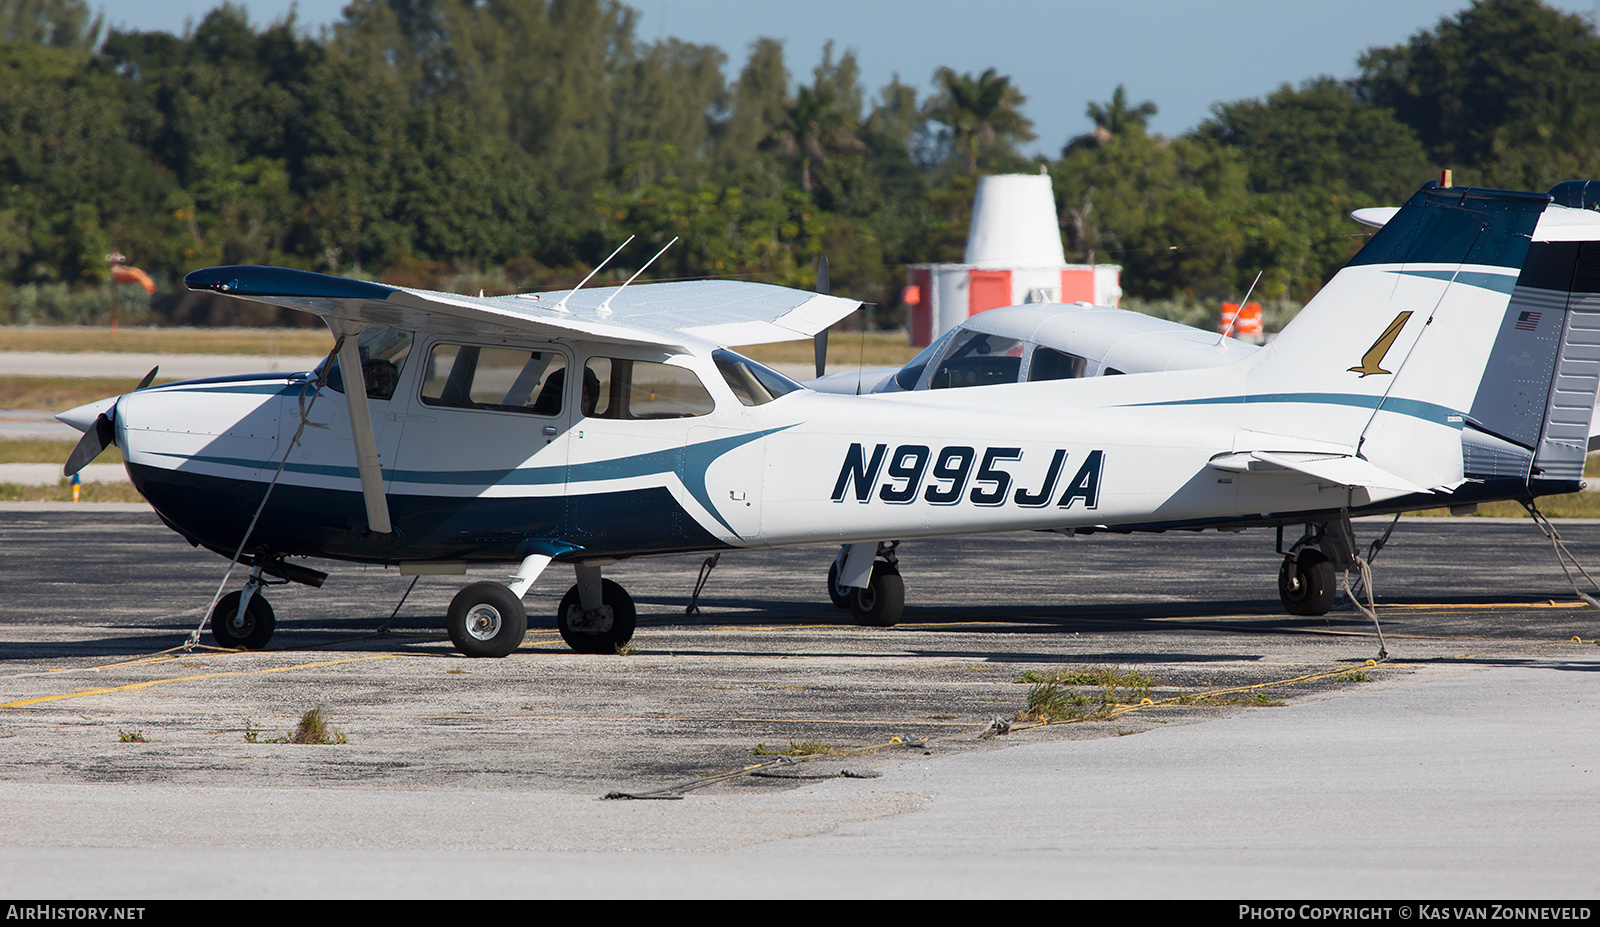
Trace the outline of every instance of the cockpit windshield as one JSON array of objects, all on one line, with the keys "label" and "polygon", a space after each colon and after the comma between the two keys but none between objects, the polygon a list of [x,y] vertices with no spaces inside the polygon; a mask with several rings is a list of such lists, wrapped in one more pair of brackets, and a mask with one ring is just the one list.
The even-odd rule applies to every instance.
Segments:
[{"label": "cockpit windshield", "polygon": [[910,391],[915,388],[928,364],[936,357],[950,339],[960,329],[953,329],[932,342],[903,367],[894,377],[894,383],[902,390]]},{"label": "cockpit windshield", "polygon": [[[384,326],[369,326],[360,333],[358,343],[366,390],[369,399],[387,400],[392,398],[398,384],[399,374],[412,345],[412,333]],[[344,392],[341,365],[334,359],[328,372],[327,386],[335,391]],[[323,364],[315,371],[320,374]]]},{"label": "cockpit windshield", "polygon": [[955,388],[1018,382],[1025,343],[1015,339],[974,331],[957,329],[960,333],[940,359],[929,379],[929,389]]}]

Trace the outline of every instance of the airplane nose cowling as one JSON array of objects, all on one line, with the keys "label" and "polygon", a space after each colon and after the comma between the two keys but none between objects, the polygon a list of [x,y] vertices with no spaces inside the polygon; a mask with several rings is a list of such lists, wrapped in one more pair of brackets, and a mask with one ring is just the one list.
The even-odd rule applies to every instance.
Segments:
[{"label": "airplane nose cowling", "polygon": [[70,409],[56,415],[56,419],[76,429],[81,433],[88,431],[102,414],[108,414],[120,397],[110,397]]}]

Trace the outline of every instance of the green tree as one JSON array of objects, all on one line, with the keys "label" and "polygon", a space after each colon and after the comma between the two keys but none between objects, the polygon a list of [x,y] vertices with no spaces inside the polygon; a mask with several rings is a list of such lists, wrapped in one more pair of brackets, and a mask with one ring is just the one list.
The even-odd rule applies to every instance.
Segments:
[{"label": "green tree", "polygon": [[1361,88],[1370,100],[1393,110],[1400,120],[1414,129],[1432,159],[1465,175],[1478,174],[1476,182],[1548,185],[1571,176],[1557,173],[1593,163],[1600,135],[1595,108],[1600,105],[1600,38],[1590,20],[1553,10],[1537,0],[1477,0],[1471,7],[1394,47],[1370,49],[1361,59]]},{"label": "green tree", "polygon": [[0,40],[34,44],[76,53],[80,57],[92,52],[99,42],[104,20],[104,12],[92,16],[86,0],[0,0]]},{"label": "green tree", "polygon": [[1095,124],[1096,129],[1108,135],[1115,135],[1135,129],[1145,131],[1148,125],[1148,120],[1158,113],[1158,106],[1152,101],[1144,101],[1136,106],[1128,106],[1125,85],[1119,84],[1114,90],[1111,100],[1104,104],[1091,102],[1087,104],[1086,113]]},{"label": "green tree", "polygon": [[832,151],[865,151],[865,147],[855,133],[856,120],[841,104],[836,92],[828,88],[801,87],[792,105],[787,108],[783,121],[774,130],[771,142],[798,159],[800,167],[800,188],[803,193],[811,193],[813,188],[812,177],[813,162],[822,162]]},{"label": "green tree", "polygon": [[1000,76],[993,67],[974,78],[970,73],[960,74],[947,67],[941,67],[935,75],[941,92],[927,105],[926,118],[946,126],[951,134],[952,148],[963,161],[966,174],[975,175],[983,158],[1004,163],[1018,161],[1013,144],[1036,139],[1031,122],[1020,113],[1026,99],[1007,77]]},{"label": "green tree", "polygon": [[712,148],[712,168],[720,175],[739,175],[750,169],[761,157],[758,147],[786,118],[789,78],[780,41],[762,37],[752,43],[749,57],[732,89],[730,107],[715,133]]},{"label": "green tree", "polygon": [[1400,203],[1433,174],[1417,136],[1388,110],[1360,100],[1351,84],[1324,77],[1306,82],[1297,88],[1285,85],[1265,98],[1216,105],[1213,117],[1194,131],[1199,139],[1231,149],[1243,160],[1255,198],[1254,212],[1262,217],[1255,241],[1255,259],[1266,265],[1269,288],[1307,298],[1355,253],[1362,241],[1349,217],[1351,209]]}]

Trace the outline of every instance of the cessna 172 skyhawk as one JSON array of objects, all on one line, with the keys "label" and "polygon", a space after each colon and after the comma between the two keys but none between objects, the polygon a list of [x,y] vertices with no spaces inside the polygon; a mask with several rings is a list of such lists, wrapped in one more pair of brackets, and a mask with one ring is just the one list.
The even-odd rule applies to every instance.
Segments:
[{"label": "cessna 172 skyhawk", "polygon": [[1270,345],[1224,366],[856,396],[815,393],[720,346],[808,337],[851,311],[851,301],[744,282],[687,282],[491,298],[454,296],[273,268],[224,266],[190,273],[188,286],[317,313],[337,337],[336,353],[316,372],[187,382],[143,389],[62,415],[86,431],[69,470],[116,442],[135,484],[167,524],[190,541],[252,565],[246,589],[220,600],[211,621],[221,644],[260,648],[272,633],[273,614],[258,591],[271,578],[320,584],[324,574],[288,560],[302,555],[397,565],[405,572],[463,572],[468,563],[519,564],[509,584],[475,582],[457,594],[447,614],[451,640],[469,656],[504,656],[524,638],[523,594],[552,560],[574,566],[577,579],[555,616],[562,635],[577,651],[607,652],[631,638],[636,613],[626,591],[600,573],[616,560],[652,554],[836,542],[845,545],[833,574],[863,624],[894,624],[904,600],[891,542],[906,538],[1005,530],[1140,529],[1305,525],[1305,536],[1288,551],[1279,584],[1290,609],[1313,614],[1331,601],[1333,573],[1356,557],[1348,516],[1576,491],[1600,378],[1600,219],[1582,192],[1520,193],[1427,185],[1397,212]]}]

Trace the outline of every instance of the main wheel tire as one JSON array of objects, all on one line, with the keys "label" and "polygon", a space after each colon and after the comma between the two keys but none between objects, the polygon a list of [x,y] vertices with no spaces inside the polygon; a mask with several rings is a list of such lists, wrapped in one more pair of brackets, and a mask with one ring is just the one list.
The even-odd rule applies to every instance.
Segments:
[{"label": "main wheel tire", "polygon": [[850,587],[849,603],[853,616],[859,625],[876,627],[893,627],[903,614],[904,602],[904,583],[895,566],[884,561],[875,561],[868,586],[860,588]]},{"label": "main wheel tire", "polygon": [[1326,614],[1332,607],[1336,592],[1336,571],[1326,556],[1316,549],[1302,549],[1297,556],[1287,557],[1280,570],[1279,579],[1280,598],[1286,610],[1293,615],[1317,616]]},{"label": "main wheel tire", "polygon": [[558,629],[564,640],[575,652],[589,654],[614,654],[630,641],[636,626],[636,610],[630,595],[616,582],[602,579],[602,613],[598,627],[591,629],[583,627],[583,612],[578,585],[571,587],[562,600],[558,609],[557,620]]},{"label": "main wheel tire", "polygon": [[452,642],[460,652],[469,657],[503,657],[514,651],[523,641],[526,631],[526,612],[520,599],[505,586],[494,582],[478,582],[465,587],[452,600],[447,615],[447,629]]},{"label": "main wheel tire", "polygon": [[242,625],[236,628],[232,622],[239,610],[242,591],[234,592],[223,597],[212,612],[210,619],[212,634],[217,644],[223,648],[255,650],[265,647],[275,631],[275,615],[271,606],[259,590],[251,597]]},{"label": "main wheel tire", "polygon": [[838,578],[839,572],[837,563],[830,566],[828,574],[828,589],[829,597],[833,605],[842,610],[849,610],[851,606],[851,587],[840,585]]}]

